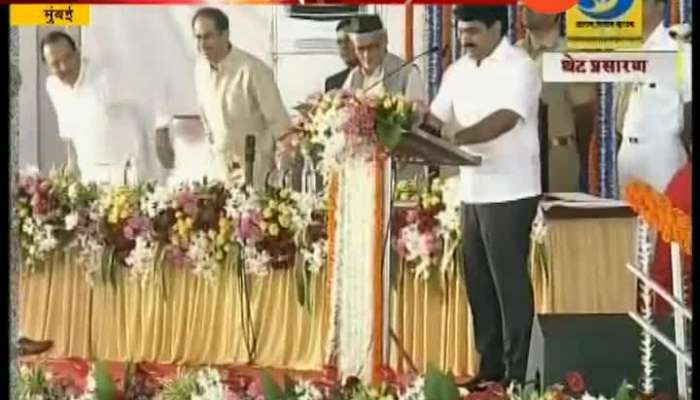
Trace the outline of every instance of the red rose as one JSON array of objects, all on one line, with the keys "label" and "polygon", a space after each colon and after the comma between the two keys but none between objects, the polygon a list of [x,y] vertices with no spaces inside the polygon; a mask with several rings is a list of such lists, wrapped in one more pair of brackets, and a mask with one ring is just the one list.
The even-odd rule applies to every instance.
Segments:
[{"label": "red rose", "polygon": [[577,372],[571,372],[566,375],[566,381],[567,387],[572,393],[577,394],[582,394],[586,389],[584,380],[581,374]]}]

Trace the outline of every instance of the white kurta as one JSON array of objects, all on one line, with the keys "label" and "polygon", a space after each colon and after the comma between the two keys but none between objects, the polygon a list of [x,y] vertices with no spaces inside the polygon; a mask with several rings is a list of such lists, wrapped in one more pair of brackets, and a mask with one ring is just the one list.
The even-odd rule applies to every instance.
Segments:
[{"label": "white kurta", "polygon": [[[682,80],[674,86],[659,82],[646,82],[633,85],[622,131],[622,142],[618,156],[619,183],[621,188],[636,180],[644,181],[650,184],[658,191],[663,192],[675,172],[686,163],[687,157],[682,144],[681,135],[684,128],[684,104],[691,101],[692,75],[692,59],[690,44],[682,46],[684,66]],[[669,30],[660,24],[645,42],[644,51],[679,51],[679,45],[669,36]]]},{"label": "white kurta", "polygon": [[129,158],[133,158],[140,178],[145,179],[150,178],[150,167],[146,137],[146,128],[136,105],[119,92],[120,85],[113,71],[93,65],[87,60],[82,60],[80,73],[77,81],[72,87],[63,83],[55,76],[47,77],[46,88],[50,99],[56,111],[60,138],[72,141],[76,152],[78,168],[83,181],[107,181],[115,183],[122,181],[125,164]]},{"label": "white kurta", "polygon": [[210,167],[209,177],[223,179],[231,162],[236,161],[243,165],[245,158],[245,140],[247,135],[253,135],[256,139],[256,147],[254,179],[255,185],[259,187],[263,185],[266,174],[273,165],[274,142],[290,126],[290,120],[275,82],[271,68],[252,55],[233,46],[228,55],[217,65],[212,67],[206,59],[200,57],[195,67],[195,81],[197,96],[206,131],[211,145],[212,160],[206,160]]}]

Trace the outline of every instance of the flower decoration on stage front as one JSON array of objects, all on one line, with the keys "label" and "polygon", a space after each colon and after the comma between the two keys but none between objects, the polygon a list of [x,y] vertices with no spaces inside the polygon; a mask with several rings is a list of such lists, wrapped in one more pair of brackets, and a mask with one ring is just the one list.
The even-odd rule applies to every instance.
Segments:
[{"label": "flower decoration on stage front", "polygon": [[24,264],[31,269],[37,268],[51,252],[62,246],[70,244],[72,240],[87,233],[92,215],[91,206],[99,196],[99,189],[96,184],[85,185],[80,183],[77,177],[62,170],[52,170],[48,177],[41,176],[36,168],[30,168],[20,173],[15,214],[15,223],[19,230]]},{"label": "flower decoration on stage front", "polygon": [[441,273],[449,272],[452,264],[452,259],[460,239],[459,198],[459,190],[457,178],[446,180],[438,178],[433,180],[428,188],[420,192],[416,188],[415,182],[398,183],[398,190],[395,196],[416,201],[417,205],[404,208],[399,208],[392,219],[392,245],[398,254],[399,260],[415,272],[417,277],[424,280],[430,277],[432,269],[436,269]]}]

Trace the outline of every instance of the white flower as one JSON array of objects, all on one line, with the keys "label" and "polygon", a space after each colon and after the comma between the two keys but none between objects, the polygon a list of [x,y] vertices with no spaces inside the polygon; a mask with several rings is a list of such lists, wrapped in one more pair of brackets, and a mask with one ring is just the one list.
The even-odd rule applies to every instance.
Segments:
[{"label": "white flower", "polygon": [[295,385],[294,390],[295,398],[299,400],[323,400],[323,396],[321,392],[317,388],[313,386],[308,382],[300,381]]},{"label": "white flower", "polygon": [[173,200],[173,193],[172,189],[165,185],[159,185],[154,188],[153,192],[147,193],[144,197],[141,203],[141,211],[149,217],[152,218],[156,217],[159,213],[169,208]]},{"label": "white flower", "polygon": [[77,199],[79,192],[79,184],[75,182],[71,184],[70,184],[67,191],[68,198],[72,201],[74,201]]},{"label": "white flower", "polygon": [[244,263],[245,273],[258,276],[264,276],[268,274],[270,269],[269,265],[271,260],[270,255],[265,251],[258,251],[254,246],[248,245],[243,248],[244,254]]},{"label": "white flower", "polygon": [[420,377],[411,383],[411,385],[407,388],[405,393],[399,395],[399,400],[425,400],[424,389],[424,378]]},{"label": "white flower", "polygon": [[421,243],[420,234],[418,228],[416,224],[412,224],[405,227],[401,230],[401,236],[405,244],[406,250],[406,261],[413,261],[420,257],[421,253]]},{"label": "white flower", "polygon": [[311,244],[311,251],[305,248],[301,248],[301,253],[307,268],[310,273],[317,274],[322,269],[326,262],[327,244],[326,240],[321,239]]},{"label": "white flower", "polygon": [[40,175],[40,171],[38,167],[34,165],[28,165],[26,166],[20,170],[20,175],[23,176],[36,176]]},{"label": "white flower", "polygon": [[78,214],[75,212],[71,212],[70,214],[66,215],[65,220],[65,229],[69,231],[71,231],[77,226],[79,219]]},{"label": "white flower", "polygon": [[155,244],[143,236],[138,236],[136,240],[135,246],[129,254],[125,261],[131,268],[129,270],[129,278],[140,283],[141,287],[145,287],[149,279],[152,275],[154,271],[154,264],[156,253]]},{"label": "white flower", "polygon": [[213,254],[214,248],[212,241],[206,233],[202,231],[198,231],[194,235],[188,248],[187,255],[190,260],[191,260],[193,267],[192,271],[194,275],[210,280],[214,279],[216,264],[215,259]]},{"label": "white flower", "polygon": [[440,235],[445,236],[451,235],[452,233],[459,234],[460,230],[460,215],[457,209],[453,208],[447,208],[444,210],[439,212],[436,216],[436,218],[439,222],[439,231]]},{"label": "white flower", "polygon": [[458,176],[454,176],[449,178],[444,181],[442,188],[442,197],[447,209],[458,209],[461,203],[461,190],[460,181]]}]

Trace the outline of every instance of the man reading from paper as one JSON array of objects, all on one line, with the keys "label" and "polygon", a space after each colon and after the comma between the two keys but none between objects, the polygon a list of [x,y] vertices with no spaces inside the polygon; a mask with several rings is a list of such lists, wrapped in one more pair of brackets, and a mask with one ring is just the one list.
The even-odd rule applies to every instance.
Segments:
[{"label": "man reading from paper", "polygon": [[[481,356],[478,374],[466,386],[471,391],[484,388],[487,380],[524,383],[534,306],[533,294],[528,271],[529,234],[541,194],[538,131],[538,103],[541,87],[539,72],[525,51],[510,44],[507,37],[508,10],[506,6],[457,6],[455,10],[461,44],[467,53],[446,70],[438,92],[430,107],[427,123],[434,126],[458,126],[455,134],[443,129],[443,134],[464,150],[483,156],[481,165],[474,167],[461,167],[463,255],[468,298],[473,317],[476,346]],[[428,112],[419,108],[419,114]]]},{"label": "man reading from paper", "polygon": [[271,68],[258,58],[232,45],[229,40],[229,19],[220,9],[206,7],[198,10],[192,20],[192,28],[200,56],[195,65],[195,86],[202,117],[212,150],[211,178],[224,179],[232,162],[237,162],[244,167],[246,135],[255,136],[255,156],[253,182],[256,187],[263,187],[267,172],[273,167],[275,140],[290,126],[290,120],[275,82]]},{"label": "man reading from paper", "polygon": [[354,47],[359,63],[350,73],[343,86],[345,89],[356,90],[365,90],[368,95],[377,95],[382,93],[401,94],[410,100],[416,101],[424,99],[424,88],[418,67],[414,64],[402,66],[405,62],[401,58],[387,51],[387,33],[379,17],[375,15],[360,15],[352,18],[348,30],[348,35]]},{"label": "man reading from paper", "polygon": [[75,43],[69,35],[60,31],[53,31],[43,38],[40,45],[41,57],[46,64],[50,74],[46,81],[46,89],[57,114],[60,137],[68,143],[68,169],[77,170],[84,181],[95,181],[122,182],[128,160],[134,160],[133,165],[141,179],[151,178],[152,168],[149,157],[150,152],[146,136],[146,129],[142,116],[134,102],[125,97],[115,71],[95,65],[86,59],[82,59]]}]

